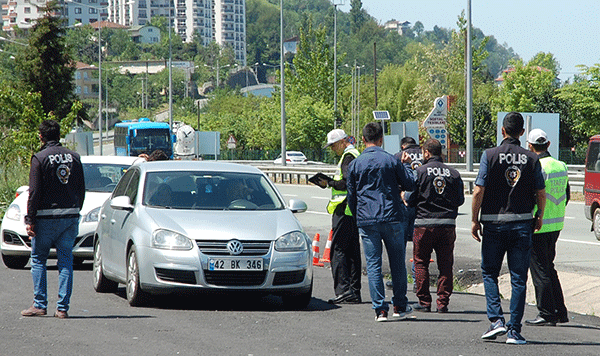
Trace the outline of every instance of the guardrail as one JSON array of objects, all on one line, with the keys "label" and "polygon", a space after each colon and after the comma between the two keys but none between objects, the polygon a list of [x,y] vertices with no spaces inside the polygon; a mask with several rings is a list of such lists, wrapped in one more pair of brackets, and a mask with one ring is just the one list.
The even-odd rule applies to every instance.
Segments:
[{"label": "guardrail", "polygon": [[[309,164],[305,166],[289,165],[285,167],[281,166],[257,164],[256,161],[244,161],[243,163],[254,165],[270,177],[274,182],[283,183],[309,184],[308,178],[317,173],[320,172],[331,177],[335,174],[337,167],[332,165],[318,164]],[[569,165],[568,168],[569,183],[573,191],[578,188],[582,190],[584,185],[584,165]],[[466,170],[465,164],[447,164],[459,171],[467,189],[472,192],[473,185],[477,176],[479,164],[474,165],[474,171],[470,172]]]}]

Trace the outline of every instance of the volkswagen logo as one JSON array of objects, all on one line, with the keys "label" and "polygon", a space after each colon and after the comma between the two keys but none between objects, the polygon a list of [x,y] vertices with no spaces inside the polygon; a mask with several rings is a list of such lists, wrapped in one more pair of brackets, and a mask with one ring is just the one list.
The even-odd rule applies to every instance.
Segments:
[{"label": "volkswagen logo", "polygon": [[232,255],[238,255],[242,253],[243,251],[243,245],[240,241],[236,240],[232,240],[227,243],[227,248]]}]

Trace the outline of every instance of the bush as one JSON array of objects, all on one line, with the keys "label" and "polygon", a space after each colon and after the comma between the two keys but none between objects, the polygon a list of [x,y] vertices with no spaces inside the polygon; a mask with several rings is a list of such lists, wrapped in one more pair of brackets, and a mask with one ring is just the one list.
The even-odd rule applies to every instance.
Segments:
[{"label": "bush", "polygon": [[15,197],[15,193],[18,187],[28,184],[28,175],[29,171],[28,169],[29,165],[19,161],[18,159],[14,159],[3,162],[0,168],[0,218],[1,220],[8,207]]}]

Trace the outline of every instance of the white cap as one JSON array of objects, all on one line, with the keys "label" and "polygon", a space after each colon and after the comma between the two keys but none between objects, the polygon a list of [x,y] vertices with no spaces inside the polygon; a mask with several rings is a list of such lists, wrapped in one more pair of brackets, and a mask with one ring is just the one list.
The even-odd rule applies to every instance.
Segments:
[{"label": "white cap", "polygon": [[537,145],[543,145],[547,143],[548,142],[547,133],[540,129],[535,129],[531,130],[528,135],[528,140],[527,140],[530,144]]},{"label": "white cap", "polygon": [[325,148],[347,137],[346,133],[341,129],[334,129],[327,134],[327,142],[325,146],[322,148]]}]

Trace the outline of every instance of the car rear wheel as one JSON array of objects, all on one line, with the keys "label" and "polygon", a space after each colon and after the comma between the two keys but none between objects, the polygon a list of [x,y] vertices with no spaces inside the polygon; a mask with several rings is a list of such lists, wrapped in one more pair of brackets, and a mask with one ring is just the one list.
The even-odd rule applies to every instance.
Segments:
[{"label": "car rear wheel", "polygon": [[283,295],[282,297],[283,303],[285,308],[289,310],[298,310],[305,309],[309,304],[312,297],[312,293],[313,287],[311,282],[310,288],[307,292],[298,294]]},{"label": "car rear wheel", "polygon": [[118,287],[118,283],[108,279],[103,273],[102,264],[102,258],[99,239],[97,239],[94,245],[93,266],[93,286],[96,292],[102,293],[106,293],[115,292]]},{"label": "car rear wheel", "polygon": [[596,239],[600,241],[600,208],[596,208],[593,215],[593,231],[596,238]]},{"label": "car rear wheel", "polygon": [[137,259],[137,255],[135,246],[132,246],[129,252],[127,262],[127,270],[126,293],[128,302],[132,306],[142,306],[146,304],[149,298],[149,294],[143,291],[140,286],[139,273],[139,265]]},{"label": "car rear wheel", "polygon": [[15,256],[2,254],[2,258],[4,263],[8,268],[13,269],[23,269],[28,262],[29,260],[29,256]]}]

